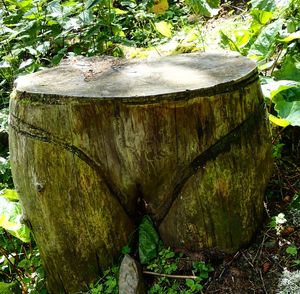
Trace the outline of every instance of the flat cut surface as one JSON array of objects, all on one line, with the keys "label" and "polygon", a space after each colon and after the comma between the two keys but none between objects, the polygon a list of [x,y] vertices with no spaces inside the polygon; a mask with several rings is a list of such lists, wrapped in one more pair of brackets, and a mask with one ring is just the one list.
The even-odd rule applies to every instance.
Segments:
[{"label": "flat cut surface", "polygon": [[79,97],[107,99],[118,98],[160,96],[189,91],[196,91],[201,93],[201,89],[206,90],[218,86],[217,92],[223,92],[227,85],[231,85],[245,80],[256,74],[256,65],[250,60],[234,53],[194,53],[163,57],[155,60],[130,61],[117,59],[109,57],[97,57],[89,58],[79,57],[65,61],[60,66],[24,76],[19,77],[16,81],[15,85],[17,92],[22,92],[69,97]]}]

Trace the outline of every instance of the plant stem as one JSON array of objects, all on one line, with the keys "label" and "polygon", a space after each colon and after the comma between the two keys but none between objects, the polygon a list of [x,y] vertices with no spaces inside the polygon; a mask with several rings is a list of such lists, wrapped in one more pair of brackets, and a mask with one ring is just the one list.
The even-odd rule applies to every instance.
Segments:
[{"label": "plant stem", "polygon": [[199,276],[189,275],[178,275],[164,274],[153,272],[147,271],[143,271],[144,274],[157,276],[169,278],[180,279],[197,279],[198,277]]}]

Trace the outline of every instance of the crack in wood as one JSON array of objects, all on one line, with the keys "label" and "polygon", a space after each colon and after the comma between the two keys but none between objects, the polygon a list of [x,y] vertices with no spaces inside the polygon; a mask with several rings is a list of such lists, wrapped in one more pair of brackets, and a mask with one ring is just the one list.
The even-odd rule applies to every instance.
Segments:
[{"label": "crack in wood", "polygon": [[[195,158],[187,167],[180,170],[177,177],[178,181],[170,195],[160,206],[157,212],[153,212],[152,217],[158,227],[161,224],[168,213],[174,202],[180,194],[188,180],[200,169],[205,168],[206,163],[215,159],[222,153],[229,152],[232,145],[239,142],[242,134],[248,131],[253,132],[255,128],[257,121],[261,120],[265,111],[263,102],[252,115],[242,123],[220,139],[213,145]],[[104,182],[108,188],[111,194],[118,202],[131,219],[136,219],[136,214],[134,211],[130,211],[125,202],[124,199],[126,199],[119,189],[109,180],[100,164],[91,158],[82,150],[58,137],[53,135],[46,131],[38,128],[22,120],[11,113],[11,117],[10,126],[17,132],[22,135],[38,140],[60,146],[69,151],[85,162],[87,164],[94,170]]]},{"label": "crack in wood", "polygon": [[229,152],[232,145],[234,144],[238,144],[242,135],[246,133],[250,135],[254,131],[258,121],[260,121],[264,116],[265,110],[263,102],[253,114],[242,123],[227,134],[218,140],[217,142],[195,158],[187,167],[180,172],[179,180],[177,184],[174,188],[172,194],[171,192],[171,197],[167,198],[165,202],[160,207],[159,211],[153,215],[155,223],[159,226],[167,215],[173,204],[180,194],[185,185],[190,178],[200,169],[205,168],[206,163],[210,161],[214,160],[221,154],[225,152]]},{"label": "crack in wood", "polygon": [[75,146],[71,144],[66,142],[62,139],[56,136],[54,136],[48,132],[42,129],[36,127],[28,123],[23,121],[12,113],[10,115],[10,127],[15,130],[19,134],[28,137],[32,139],[41,141],[47,143],[53,144],[61,147],[70,152],[86,163],[88,165],[96,172],[100,179],[104,182],[110,193],[118,202],[130,218],[134,216],[134,212],[129,210],[124,200],[126,198],[116,187],[113,183],[111,183],[105,173],[103,168],[100,163],[99,163],[94,160],[82,150]]}]

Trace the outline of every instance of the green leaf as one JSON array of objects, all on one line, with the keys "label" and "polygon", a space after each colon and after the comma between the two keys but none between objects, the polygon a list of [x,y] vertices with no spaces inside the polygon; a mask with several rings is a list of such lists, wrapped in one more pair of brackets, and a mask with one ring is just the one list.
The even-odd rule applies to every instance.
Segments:
[{"label": "green leaf", "polygon": [[139,255],[141,264],[146,264],[154,258],[157,257],[159,241],[159,237],[158,234],[155,229],[152,221],[150,217],[149,216],[145,216],[142,220],[142,221],[139,227]]},{"label": "green leaf", "polygon": [[[291,87],[285,86],[281,86],[277,91],[273,91],[272,94],[272,98],[275,103],[276,103],[283,100],[287,102],[300,101],[300,85],[298,82],[298,86]],[[277,93],[276,94],[276,95],[273,94]]]},{"label": "green leaf", "polygon": [[[261,28],[261,26],[257,27],[257,24],[261,25],[265,25],[266,24],[271,20],[273,16],[273,12],[265,11],[257,9],[253,9],[250,14],[252,15],[253,19],[253,23],[251,24],[251,28],[255,30],[253,31],[256,31]],[[254,28],[258,27],[257,28],[257,29]]]},{"label": "green leaf", "polygon": [[296,54],[286,56],[280,69],[280,70],[275,71],[273,75],[277,78],[280,79],[288,80],[292,80],[300,82],[300,53]]},{"label": "green leaf", "polygon": [[195,285],[195,284],[194,280],[190,279],[186,279],[186,285],[191,288]]},{"label": "green leaf", "polygon": [[29,228],[25,225],[21,223],[22,210],[19,202],[12,202],[3,197],[0,197],[0,226],[2,227],[14,236],[18,238],[24,242],[30,242],[30,232]]},{"label": "green leaf", "polygon": [[[264,97],[268,98],[275,101],[283,100],[284,99],[279,99],[279,94],[281,93],[281,98],[282,96],[286,97],[286,100],[289,101],[300,100],[291,98],[292,94],[291,95],[291,91],[294,92],[294,90],[289,91],[291,90],[289,89],[296,89],[300,87],[300,83],[299,83],[295,81],[288,80],[284,80],[274,81],[273,79],[269,79],[266,83],[261,85]],[[297,96],[297,92],[293,95]]]},{"label": "green leaf", "polygon": [[248,57],[258,60],[263,60],[267,58],[273,53],[275,45],[274,41],[281,30],[282,29],[283,21],[280,19],[264,27],[263,29],[256,40],[252,45],[249,50]]},{"label": "green leaf", "polygon": [[300,194],[295,194],[297,195],[294,195],[293,199],[289,206],[291,208],[293,208],[297,210],[300,210]]},{"label": "green leaf", "polygon": [[14,201],[18,201],[19,199],[19,197],[16,191],[17,190],[9,189],[5,189],[0,192],[0,196],[4,197],[9,200]]},{"label": "green leaf", "polygon": [[240,51],[238,47],[234,41],[227,35],[222,31],[220,31],[221,40],[221,44],[224,48],[228,47],[233,51],[241,52]]},{"label": "green leaf", "polygon": [[288,102],[283,100],[278,102],[275,105],[275,109],[277,112],[280,118],[282,118],[286,120],[293,126],[300,126],[300,101],[298,101]]},{"label": "green leaf", "polygon": [[[207,17],[211,17],[217,15],[219,11],[219,10],[216,6],[217,1],[210,1],[202,0],[204,1],[194,0],[186,0],[186,1],[188,4],[196,14],[199,14]],[[211,2],[212,6],[210,6],[209,2]]]},{"label": "green leaf", "polygon": [[288,121],[284,119],[279,118],[271,114],[269,114],[269,116],[268,116],[270,121],[276,125],[284,128],[288,126],[289,125],[290,125],[289,121]]},{"label": "green leaf", "polygon": [[290,34],[286,37],[282,39],[279,40],[282,42],[288,43],[297,39],[300,39],[300,30],[296,32],[294,32]]},{"label": "green leaf", "polygon": [[276,9],[276,2],[273,0],[251,0],[251,2],[250,2],[253,9],[258,9],[260,10],[272,12],[273,11]]},{"label": "green leaf", "polygon": [[156,23],[155,22],[155,27],[158,32],[164,36],[169,38],[172,37],[172,24],[165,21],[161,21]]},{"label": "green leaf", "polygon": [[62,17],[64,16],[63,9],[60,3],[60,1],[56,0],[54,0],[47,4],[47,10],[52,17],[54,18],[58,17]]},{"label": "green leaf", "polygon": [[290,246],[286,248],[286,253],[287,253],[293,256],[296,256],[298,252],[297,247],[293,245],[294,246]]},{"label": "green leaf", "polygon": [[86,5],[86,9],[89,9],[93,7],[101,2],[101,0],[88,0]]},{"label": "green leaf", "polygon": [[282,11],[288,8],[290,4],[290,1],[288,0],[251,0],[251,2],[250,2],[253,9],[259,9],[261,10],[274,12],[275,11],[280,10]]},{"label": "green leaf", "polygon": [[207,0],[207,3],[213,8],[218,8],[220,5],[220,0]]}]

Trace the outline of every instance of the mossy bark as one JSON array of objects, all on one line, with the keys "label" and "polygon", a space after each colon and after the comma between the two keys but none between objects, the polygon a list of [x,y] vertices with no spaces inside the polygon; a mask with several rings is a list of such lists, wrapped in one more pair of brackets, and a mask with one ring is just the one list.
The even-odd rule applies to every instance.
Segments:
[{"label": "mossy bark", "polygon": [[12,96],[10,104],[10,145],[13,177],[22,201],[28,222],[32,227],[47,274],[49,292],[56,293],[63,291],[70,293],[83,289],[106,267],[111,263],[134,230],[140,216],[150,213],[165,243],[175,248],[196,251],[205,248],[215,248],[228,252],[232,252],[250,241],[262,218],[263,212],[263,194],[271,172],[272,161],[269,131],[263,107],[263,100],[255,71],[246,80],[199,92],[175,93],[162,97],[153,95],[149,98],[104,99],[33,93],[17,90]]}]

